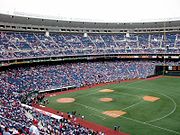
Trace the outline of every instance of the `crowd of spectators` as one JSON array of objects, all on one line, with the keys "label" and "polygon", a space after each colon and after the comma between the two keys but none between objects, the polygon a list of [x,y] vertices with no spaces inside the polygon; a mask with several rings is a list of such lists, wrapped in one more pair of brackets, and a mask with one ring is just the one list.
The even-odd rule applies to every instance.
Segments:
[{"label": "crowd of spectators", "polygon": [[[29,106],[43,99],[44,95],[37,95],[36,92],[45,90],[71,86],[79,87],[99,83],[138,78],[145,78],[154,74],[155,65],[161,65],[161,62],[145,61],[104,61],[102,62],[88,62],[66,63],[55,65],[44,65],[24,67],[19,67],[2,71],[0,71],[0,135],[3,134],[9,135],[10,134],[30,134],[35,130],[39,130],[39,134],[46,135],[52,134],[53,135],[79,134],[88,135],[90,134],[95,135],[103,135],[103,132],[96,132],[62,117],[62,119],[56,119],[34,110],[22,106],[22,101],[25,101]],[[135,53],[139,54],[148,53],[154,54],[161,53],[180,53],[180,34],[166,34],[166,43],[164,40],[164,34],[131,34],[129,37],[124,34],[88,34],[88,37],[85,37],[81,34],[64,34],[50,33],[50,36],[45,36],[44,33],[20,32],[9,32],[0,32],[0,60],[11,59],[39,57],[79,55],[112,54]],[[173,62],[169,62],[166,64],[176,64]],[[31,94],[33,96],[27,96]]]},{"label": "crowd of spectators", "polygon": [[[0,125],[13,129],[13,128],[22,130],[23,133],[27,134],[29,133],[29,129],[32,124],[32,119],[38,120],[41,126],[39,128],[41,134],[53,134],[57,135],[62,134],[82,134],[86,135],[92,134],[99,135],[103,135],[103,133],[97,133],[90,129],[86,128],[82,126],[77,123],[74,123],[64,118],[60,120],[51,117],[39,112],[32,110],[26,108],[21,105],[21,101],[23,96],[36,91],[58,88],[69,86],[81,87],[81,86],[114,81],[138,78],[145,78],[149,76],[154,74],[154,70],[156,65],[161,65],[161,62],[153,61],[131,61],[113,61],[91,62],[87,62],[65,63],[57,65],[43,65],[23,67],[18,67],[0,72]],[[41,95],[38,97],[34,97],[40,100],[45,96]],[[166,64],[177,64],[173,62],[170,62]],[[31,115],[31,117],[28,116]]]},{"label": "crowd of spectators", "polygon": [[83,36],[83,34],[63,34],[51,33],[47,37],[44,33],[22,32],[0,32],[0,60],[9,59],[16,59],[40,57],[59,56],[70,56],[87,55],[118,54],[122,54],[126,53],[133,54],[145,54],[143,53],[152,54],[162,54],[167,53],[165,54],[180,53],[180,34],[176,33],[172,34],[167,33],[166,35],[162,34],[130,34],[127,38],[126,34],[90,34],[86,37]]},{"label": "crowd of spectators", "polygon": [[73,86],[80,87],[84,85],[90,85],[95,83],[108,82],[112,81],[129,79],[138,78],[145,78],[150,75],[154,74],[155,64],[158,64],[153,62],[145,61],[108,61],[102,62],[84,62],[72,63],[68,63],[57,65],[45,65],[30,67],[16,68],[1,72],[0,83],[2,84],[0,87],[4,87],[12,92],[18,92],[24,95],[29,91],[38,90],[44,90],[69,86]]}]

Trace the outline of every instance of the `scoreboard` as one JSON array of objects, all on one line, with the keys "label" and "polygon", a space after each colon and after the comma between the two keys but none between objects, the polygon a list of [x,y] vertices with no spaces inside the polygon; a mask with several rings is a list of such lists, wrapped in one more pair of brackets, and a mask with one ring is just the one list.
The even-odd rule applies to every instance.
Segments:
[{"label": "scoreboard", "polygon": [[180,71],[180,66],[168,66],[168,70],[171,71]]},{"label": "scoreboard", "polygon": [[168,65],[162,66],[163,65],[159,66],[156,66],[155,71],[155,75],[165,75],[176,76],[180,76],[180,66],[166,66]]}]

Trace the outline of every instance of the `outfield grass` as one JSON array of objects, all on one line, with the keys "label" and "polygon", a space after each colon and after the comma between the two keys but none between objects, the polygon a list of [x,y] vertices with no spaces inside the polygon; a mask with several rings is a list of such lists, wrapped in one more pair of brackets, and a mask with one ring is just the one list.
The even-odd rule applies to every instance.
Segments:
[{"label": "outfield grass", "polygon": [[[132,135],[176,135],[180,134],[180,78],[173,78],[166,77],[153,80],[142,80],[131,82],[126,82],[118,84],[108,85],[100,87],[92,88],[87,90],[74,92],[56,96],[54,97],[49,97],[50,103],[46,106],[65,112],[69,112],[74,110],[78,113],[85,116],[85,119],[105,126],[111,128],[115,125],[120,125],[121,132],[129,133]],[[118,118],[113,118],[108,116],[101,113],[108,110],[122,110],[128,113]],[[55,100],[66,97],[71,97],[76,99],[76,101],[72,103],[64,103],[66,104],[59,103]],[[143,101],[142,97],[148,95],[153,96],[161,98],[159,101],[153,102]],[[108,97],[113,98],[113,102],[102,102],[98,99],[104,97]],[[111,93],[103,93],[98,91],[104,89],[111,89],[115,91]]]}]

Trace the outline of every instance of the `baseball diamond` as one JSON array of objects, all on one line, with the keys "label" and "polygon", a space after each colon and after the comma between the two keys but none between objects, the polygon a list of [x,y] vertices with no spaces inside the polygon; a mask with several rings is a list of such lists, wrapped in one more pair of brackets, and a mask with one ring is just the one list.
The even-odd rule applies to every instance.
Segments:
[{"label": "baseball diamond", "polygon": [[[108,127],[113,129],[114,125],[119,125],[121,132],[132,134],[147,134],[151,133],[151,135],[169,135],[180,134],[180,128],[172,123],[179,123],[179,110],[177,106],[180,102],[179,97],[180,78],[166,77],[161,77],[157,79],[151,79],[153,78],[142,80],[136,80],[128,82],[122,82],[119,84],[110,84],[102,86],[99,86],[88,89],[82,90],[70,91],[64,94],[60,94],[54,97],[48,97],[50,103],[46,106],[54,109],[59,110],[63,112],[68,112],[74,110],[80,114],[86,116],[86,120]],[[56,100],[65,97],[73,97],[77,100],[69,104],[59,104]],[[110,102],[102,102],[98,99],[102,99],[106,96],[106,97],[110,97],[114,100]],[[112,90],[113,92],[104,93],[104,90]],[[76,95],[81,95],[79,97]]]}]

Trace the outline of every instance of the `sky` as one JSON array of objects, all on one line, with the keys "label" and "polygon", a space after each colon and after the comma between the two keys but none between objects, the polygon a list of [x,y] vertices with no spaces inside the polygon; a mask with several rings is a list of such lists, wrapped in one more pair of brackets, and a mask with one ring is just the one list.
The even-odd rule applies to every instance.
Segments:
[{"label": "sky", "polygon": [[140,22],[159,21],[163,20],[167,21],[174,20],[180,20],[180,0],[0,0],[0,13],[4,13],[14,15],[28,16],[31,17],[33,16],[36,17],[53,19],[62,20],[80,21],[105,22],[115,22],[119,23],[124,22]]}]

